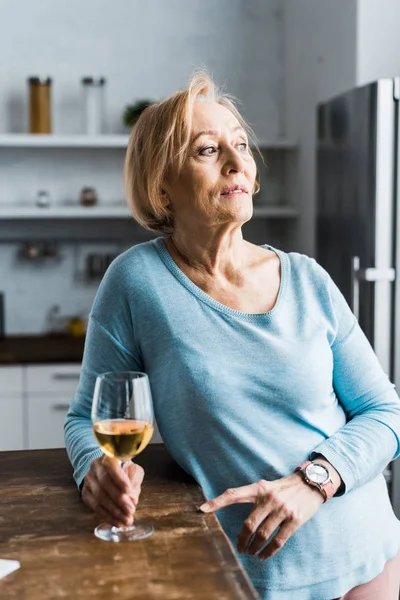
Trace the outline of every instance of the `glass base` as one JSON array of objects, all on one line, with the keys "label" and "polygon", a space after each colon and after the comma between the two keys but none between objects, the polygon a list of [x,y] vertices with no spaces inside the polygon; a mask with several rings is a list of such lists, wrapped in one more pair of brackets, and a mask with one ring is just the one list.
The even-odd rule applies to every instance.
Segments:
[{"label": "glass base", "polygon": [[117,542],[134,541],[144,539],[153,534],[154,528],[152,524],[141,521],[136,521],[132,526],[119,528],[113,526],[105,523],[101,524],[95,528],[94,532],[96,537],[105,541]]}]

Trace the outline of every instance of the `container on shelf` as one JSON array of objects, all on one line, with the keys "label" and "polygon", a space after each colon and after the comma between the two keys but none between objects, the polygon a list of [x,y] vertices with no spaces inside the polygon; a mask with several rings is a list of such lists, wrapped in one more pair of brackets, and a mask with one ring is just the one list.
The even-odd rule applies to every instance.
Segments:
[{"label": "container on shelf", "polygon": [[83,113],[84,117],[83,128],[84,132],[89,135],[98,135],[104,133],[104,97],[106,80],[103,77],[96,79],[92,77],[85,77],[82,79],[83,93]]},{"label": "container on shelf", "polygon": [[95,188],[91,187],[83,187],[80,193],[80,204],[83,206],[93,206],[97,204],[98,197]]},{"label": "container on shelf", "polygon": [[51,198],[50,193],[46,190],[42,189],[38,191],[36,195],[36,205],[41,208],[46,208],[50,206],[51,202]]},{"label": "container on shelf", "polygon": [[51,116],[51,78],[47,78],[42,80],[38,77],[28,77],[29,93],[29,115],[30,133],[37,134],[50,134],[51,132],[52,121]]}]

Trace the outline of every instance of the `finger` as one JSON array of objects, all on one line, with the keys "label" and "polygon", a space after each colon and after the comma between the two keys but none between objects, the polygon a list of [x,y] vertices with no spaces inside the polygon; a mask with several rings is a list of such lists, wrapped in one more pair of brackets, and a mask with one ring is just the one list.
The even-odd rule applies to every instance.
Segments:
[{"label": "finger", "polygon": [[110,475],[116,486],[124,493],[129,493],[131,486],[131,484],[128,476],[124,469],[121,466],[118,460],[104,455],[102,462],[102,467],[105,468]]},{"label": "finger", "polygon": [[117,488],[108,471],[100,465],[91,471],[90,471],[85,479],[85,486],[87,484],[95,495],[106,494],[114,504],[118,507],[129,517],[135,510],[135,505],[128,495],[122,493],[119,488]]},{"label": "finger", "polygon": [[101,520],[108,524],[116,527],[120,527],[125,526],[123,522],[115,518],[115,516],[108,512],[102,505],[96,503],[96,507],[95,511],[94,511],[99,518]]},{"label": "finger", "polygon": [[222,494],[202,505],[200,508],[203,512],[212,512],[221,508],[234,504],[241,503],[254,502],[257,496],[257,484],[252,484],[236,488],[232,488],[228,489]]},{"label": "finger", "polygon": [[256,532],[263,521],[269,516],[270,509],[267,504],[261,506],[257,506],[248,516],[243,523],[242,529],[238,537],[237,548],[240,553],[245,552],[247,548],[250,543],[251,539]]},{"label": "finger", "polygon": [[130,524],[133,520],[133,513],[135,512],[135,508],[128,513],[128,514],[117,505],[113,501],[103,489],[99,485],[98,481],[94,480],[91,482],[91,486],[90,490],[94,498],[96,503],[96,507],[99,506],[106,510],[112,515],[113,519],[125,525]]},{"label": "finger", "polygon": [[99,473],[98,482],[100,487],[105,494],[113,501],[115,505],[119,507],[126,515],[130,516],[135,510],[135,504],[129,495],[121,492],[119,488],[115,484],[109,473],[104,470]]},{"label": "finger", "polygon": [[105,508],[101,505],[89,489],[90,488],[86,488],[85,498],[83,494],[82,497],[89,508],[91,508],[96,515],[102,520],[112,525],[119,527],[124,524],[117,519]]},{"label": "finger", "polygon": [[104,514],[108,514],[109,515],[108,520],[107,522],[112,525],[116,527],[120,527],[129,526],[133,524],[134,520],[132,515],[128,517],[124,517],[124,519],[121,519],[110,513],[109,512],[102,502],[98,503],[97,512],[98,514],[98,511],[103,511]]},{"label": "finger", "polygon": [[282,525],[279,530],[270,542],[262,551],[257,557],[261,560],[265,560],[275,554],[284,546],[287,541],[300,526],[295,520],[286,520]]},{"label": "finger", "polygon": [[275,512],[270,514],[268,518],[262,524],[258,529],[255,535],[248,548],[248,554],[252,556],[258,553],[266,543],[274,532],[283,524],[284,520],[280,514]]}]

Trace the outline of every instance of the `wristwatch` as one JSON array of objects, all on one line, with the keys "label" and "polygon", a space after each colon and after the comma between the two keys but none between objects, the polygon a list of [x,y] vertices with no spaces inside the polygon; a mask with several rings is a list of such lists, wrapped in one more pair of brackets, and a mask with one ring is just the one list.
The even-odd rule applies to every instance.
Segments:
[{"label": "wristwatch", "polygon": [[324,502],[330,499],[335,493],[335,487],[333,481],[330,476],[330,474],[326,466],[316,461],[306,461],[295,469],[295,472],[301,472],[304,477],[304,481],[308,484],[318,489],[324,497]]}]

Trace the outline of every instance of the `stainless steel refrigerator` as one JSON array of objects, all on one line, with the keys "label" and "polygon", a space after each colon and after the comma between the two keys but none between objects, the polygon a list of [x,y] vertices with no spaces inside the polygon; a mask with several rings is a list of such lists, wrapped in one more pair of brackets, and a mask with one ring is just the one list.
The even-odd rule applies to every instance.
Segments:
[{"label": "stainless steel refrigerator", "polygon": [[[317,110],[317,260],[330,274],[352,308],[386,372],[400,393],[400,117],[399,112],[400,78],[381,80],[359,87],[318,105]],[[385,472],[395,513],[400,519],[400,458],[389,465]]]}]

